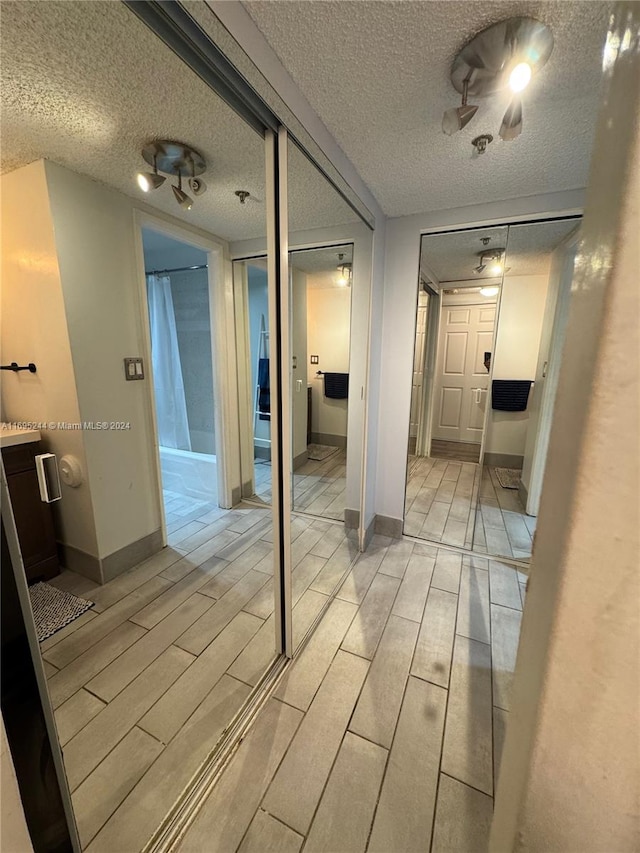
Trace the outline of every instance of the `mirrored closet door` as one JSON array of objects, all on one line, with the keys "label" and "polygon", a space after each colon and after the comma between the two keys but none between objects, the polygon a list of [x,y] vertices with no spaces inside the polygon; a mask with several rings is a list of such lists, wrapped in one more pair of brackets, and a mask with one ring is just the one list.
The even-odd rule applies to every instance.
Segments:
[{"label": "mirrored closet door", "polygon": [[417,305],[404,533],[431,541],[518,560],[530,559],[565,324],[567,314],[578,223],[574,217],[551,221],[423,235]]}]

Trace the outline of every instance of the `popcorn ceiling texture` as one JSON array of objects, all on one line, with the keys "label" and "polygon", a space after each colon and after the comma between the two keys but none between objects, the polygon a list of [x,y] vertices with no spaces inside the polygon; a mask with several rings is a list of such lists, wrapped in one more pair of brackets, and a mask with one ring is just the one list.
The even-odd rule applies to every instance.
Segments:
[{"label": "popcorn ceiling texture", "polygon": [[[329,2],[260,2],[243,4],[311,104],[360,173],[389,217],[582,187],[586,185],[595,118],[598,103],[603,49],[612,2],[390,2],[336,0]],[[449,138],[440,131],[443,110],[459,104],[459,96],[451,84],[448,71],[457,52],[474,34],[490,24],[514,15],[530,15],[550,25],[556,43],[550,60],[524,94],[524,131],[517,140],[504,144],[497,135],[507,102],[501,96],[478,100],[481,108],[466,129]],[[471,139],[488,131],[495,137],[484,156],[472,156]]]},{"label": "popcorn ceiling texture", "polygon": [[[100,0],[89,2],[48,0],[36,2],[2,2],[0,6],[2,33],[0,64],[2,91],[2,173],[11,171],[43,157],[99,181],[123,193],[230,241],[261,237],[266,234],[264,142],[122,3]],[[147,168],[140,153],[144,143],[153,138],[179,139],[200,150],[207,160],[207,193],[197,198],[190,212],[180,210],[168,185],[146,196],[135,185],[135,172]],[[356,216],[305,157],[293,152],[289,174],[291,230],[299,230],[356,221]],[[233,191],[247,189],[254,196],[242,206]]]}]

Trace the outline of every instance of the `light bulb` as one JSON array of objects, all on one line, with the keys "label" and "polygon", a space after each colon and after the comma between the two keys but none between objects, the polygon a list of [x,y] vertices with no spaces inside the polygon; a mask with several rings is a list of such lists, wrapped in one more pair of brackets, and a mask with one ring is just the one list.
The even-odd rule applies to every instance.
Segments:
[{"label": "light bulb", "polygon": [[488,287],[484,287],[480,289],[480,294],[485,297],[489,297],[494,296],[499,292],[499,288],[496,286],[492,286]]},{"label": "light bulb", "polygon": [[530,82],[532,75],[532,69],[528,62],[520,62],[512,70],[509,79],[509,86],[514,93],[522,92]]},{"label": "light bulb", "polygon": [[488,271],[489,275],[494,276],[498,276],[502,274],[503,268],[501,262],[497,262],[492,264]]},{"label": "light bulb", "polygon": [[341,274],[340,274],[336,280],[336,284],[339,286],[343,287],[347,286],[348,282],[348,281],[345,275]]}]

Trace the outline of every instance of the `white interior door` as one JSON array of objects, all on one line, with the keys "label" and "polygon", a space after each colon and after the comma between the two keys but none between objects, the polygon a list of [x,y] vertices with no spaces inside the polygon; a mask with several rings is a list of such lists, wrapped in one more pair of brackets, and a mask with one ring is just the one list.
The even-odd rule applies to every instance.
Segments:
[{"label": "white interior door", "polygon": [[444,296],[443,301],[439,341],[438,366],[435,384],[435,402],[432,438],[437,439],[473,443],[481,443],[485,411],[488,399],[489,375],[484,365],[484,353],[492,350],[492,344],[496,310],[495,300],[469,301],[478,299],[477,295],[452,294]]}]

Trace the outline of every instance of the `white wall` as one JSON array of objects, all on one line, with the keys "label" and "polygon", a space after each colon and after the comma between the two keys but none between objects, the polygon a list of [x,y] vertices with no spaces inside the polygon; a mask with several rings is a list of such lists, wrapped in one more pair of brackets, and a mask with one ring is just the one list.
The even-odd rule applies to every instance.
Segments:
[{"label": "white wall", "polygon": [[[493,379],[517,379],[534,380],[535,376],[548,286],[549,275],[505,276],[501,294],[495,350],[493,357]],[[485,452],[524,456],[529,419],[529,411],[519,412],[503,412],[490,409],[488,419]]]},{"label": "white wall", "polygon": [[491,853],[560,853],[565,851],[630,853],[639,849],[640,777],[638,770],[638,732],[640,636],[639,509],[639,339],[640,293],[638,286],[640,215],[640,55],[636,33],[640,32],[640,6],[616,3],[615,28],[609,36],[601,110],[596,131],[590,181],[572,287],[571,304],[517,661],[490,844]]},{"label": "white wall", "polygon": [[478,225],[492,225],[527,219],[543,218],[551,214],[580,212],[585,193],[576,190],[417,215],[387,220],[386,231],[381,335],[377,324],[372,325],[372,348],[380,347],[381,380],[378,413],[370,416],[378,421],[376,456],[376,494],[375,509],[377,514],[398,519],[403,517],[404,495],[412,373],[413,352],[415,339],[415,308],[417,297],[421,234],[429,231]]},{"label": "white wall", "polygon": [[[1,374],[2,421],[21,421],[79,423],[81,419],[55,240],[44,161],[38,161],[2,177],[2,301],[1,362],[36,363],[37,373]],[[86,433],[76,430],[55,430],[43,429],[42,440],[45,448],[60,457],[66,454],[76,457],[83,468],[85,480],[77,489],[62,485],[63,500],[54,505],[57,535],[60,541],[94,557],[99,555],[85,447]]]},{"label": "white wall", "polygon": [[309,287],[307,291],[308,321],[308,337],[307,346],[309,357],[314,354],[319,356],[319,363],[315,365],[307,364],[308,381],[312,389],[312,432],[347,437],[348,400],[329,399],[324,396],[322,377],[316,377],[316,371],[349,373],[349,345],[351,288],[328,286],[320,287],[314,286],[318,277],[311,274],[308,278]]}]

